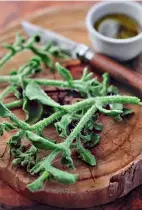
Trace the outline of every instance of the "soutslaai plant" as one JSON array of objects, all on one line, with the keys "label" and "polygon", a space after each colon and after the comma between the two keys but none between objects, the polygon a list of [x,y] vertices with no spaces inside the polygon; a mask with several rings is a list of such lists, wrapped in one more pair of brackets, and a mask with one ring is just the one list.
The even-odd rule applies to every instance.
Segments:
[{"label": "soutslaai plant", "polygon": [[[92,155],[89,149],[97,145],[100,140],[99,132],[103,130],[103,126],[99,121],[99,113],[106,115],[120,121],[127,115],[133,113],[130,109],[123,107],[123,104],[132,104],[141,105],[140,99],[136,97],[119,95],[117,88],[109,84],[109,76],[106,72],[102,77],[102,83],[93,77],[93,73],[89,72],[85,67],[81,78],[77,80],[74,80],[70,72],[58,63],[56,63],[55,67],[59,74],[62,76],[63,80],[56,80],[31,78],[42,70],[41,63],[45,63],[49,67],[53,68],[51,56],[56,56],[65,58],[66,54],[59,49],[58,47],[51,44],[45,47],[41,47],[35,46],[35,42],[40,40],[40,36],[34,36],[27,41],[22,37],[18,35],[14,44],[6,46],[11,50],[0,62],[1,66],[13,56],[17,53],[28,48],[34,52],[37,55],[17,71],[12,71],[10,75],[0,75],[0,83],[9,83],[9,86],[0,94],[0,116],[3,118],[9,118],[11,122],[5,121],[0,124],[0,135],[11,130],[15,130],[17,132],[12,136],[11,136],[8,143],[13,159],[13,164],[23,167],[32,175],[38,174],[38,178],[27,186],[32,191],[36,191],[41,189],[47,180],[53,180],[65,184],[74,184],[78,178],[78,175],[70,172],[64,171],[54,166],[55,159],[58,158],[68,169],[76,169],[72,155],[73,150],[81,160],[92,166],[96,166],[96,160],[94,155]],[[75,90],[80,93],[81,101],[68,105],[61,105],[48,96],[40,86],[52,86]],[[44,128],[51,124],[54,126],[57,132],[62,139],[61,143],[55,140],[44,136],[43,131]],[[19,119],[10,109],[21,107],[25,113],[26,116],[25,121]],[[11,92],[16,96],[17,100],[6,104],[2,103],[2,100]],[[50,115],[47,117],[44,112],[44,106],[49,107],[50,109]],[[48,155],[40,159],[40,150],[46,150]],[[27,148],[23,141],[25,138],[29,140],[31,146]]]}]

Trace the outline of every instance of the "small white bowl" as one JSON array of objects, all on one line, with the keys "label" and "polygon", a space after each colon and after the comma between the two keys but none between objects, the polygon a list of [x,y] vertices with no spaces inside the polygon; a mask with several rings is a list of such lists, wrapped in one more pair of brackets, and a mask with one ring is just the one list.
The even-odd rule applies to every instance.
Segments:
[{"label": "small white bowl", "polygon": [[136,36],[131,38],[125,39],[115,39],[104,36],[95,30],[94,25],[95,22],[102,17],[108,14],[119,13],[127,15],[131,17],[137,21],[140,25],[141,28],[142,26],[142,5],[138,3],[134,2],[127,2],[123,1],[113,2],[109,1],[111,2],[104,2],[96,4],[91,8],[87,15],[86,22],[86,23],[88,30],[90,39],[92,43],[93,47],[96,52],[102,53],[115,58],[119,60],[124,61],[131,59],[135,57],[142,52],[142,33],[140,33]]}]

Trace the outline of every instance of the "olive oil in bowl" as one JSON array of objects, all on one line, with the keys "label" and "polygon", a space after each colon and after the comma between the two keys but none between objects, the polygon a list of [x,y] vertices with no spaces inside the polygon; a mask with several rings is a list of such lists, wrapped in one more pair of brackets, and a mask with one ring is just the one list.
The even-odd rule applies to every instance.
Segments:
[{"label": "olive oil in bowl", "polygon": [[142,29],[137,21],[130,17],[126,15],[122,14],[109,14],[102,17],[98,20],[96,22],[94,25],[94,27],[96,30],[96,31],[105,36],[110,38],[121,39],[125,39],[134,37],[138,35],[142,30]]}]

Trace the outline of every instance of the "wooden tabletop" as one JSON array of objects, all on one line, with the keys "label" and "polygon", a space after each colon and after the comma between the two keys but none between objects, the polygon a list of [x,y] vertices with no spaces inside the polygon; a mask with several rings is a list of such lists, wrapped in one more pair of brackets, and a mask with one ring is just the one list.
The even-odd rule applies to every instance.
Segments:
[{"label": "wooden tabletop", "polygon": [[[20,1],[3,1],[5,2],[0,2],[0,32],[6,27],[14,21],[18,19],[24,18],[25,16],[29,15],[35,11],[36,11],[43,8],[48,7],[61,5],[65,5],[78,4],[79,2],[77,1],[40,1]],[[91,4],[91,2],[80,2],[82,4]]]},{"label": "wooden tabletop", "polygon": [[[24,17],[29,15],[35,11],[47,7],[63,5],[65,4],[70,6],[73,2],[73,4],[78,4],[78,2],[77,1],[71,2],[66,2],[58,1],[60,2],[36,1],[35,2],[29,1],[27,2],[23,1],[19,2],[15,1],[8,2],[4,1],[6,2],[0,2],[0,32],[2,32],[4,28],[11,24],[18,19],[23,19]],[[102,209],[109,210],[128,210],[126,209],[133,210],[138,210],[142,209],[142,185],[134,190],[129,194],[123,198],[117,200],[113,203],[104,205],[105,206],[101,206],[94,208],[89,209],[91,210],[104,210]],[[17,201],[17,205],[18,207],[18,202],[21,204],[29,206],[34,204],[32,202],[24,198],[0,181],[0,200],[5,200],[9,200],[10,205],[14,205]],[[36,204],[36,206],[33,210],[39,209],[37,210],[43,209],[41,210],[45,209],[48,210],[48,208],[42,205],[40,205]],[[4,205],[0,205],[0,210],[8,209],[10,208]],[[79,2],[82,4],[93,4],[90,2]],[[5,193],[6,193],[8,192],[10,193],[6,194],[10,198],[8,199],[6,198]],[[16,209],[12,208],[10,209],[14,210]],[[26,206],[24,209],[27,210]],[[13,197],[13,193],[14,195],[14,200]]]}]

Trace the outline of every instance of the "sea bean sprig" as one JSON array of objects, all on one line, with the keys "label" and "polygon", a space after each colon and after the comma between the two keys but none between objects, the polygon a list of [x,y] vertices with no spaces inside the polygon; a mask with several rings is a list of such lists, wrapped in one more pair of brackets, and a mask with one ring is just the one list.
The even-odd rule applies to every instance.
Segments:
[{"label": "sea bean sprig", "polygon": [[[69,71],[58,63],[56,65],[57,72],[61,75],[64,80],[58,80],[40,79],[28,78],[41,71],[41,59],[38,57],[34,57],[26,64],[21,67],[18,71],[14,72],[10,75],[6,76],[0,76],[0,83],[7,82],[10,84],[0,95],[1,101],[5,97],[12,91],[19,101],[15,101],[6,106],[10,108],[18,107],[22,106],[23,110],[26,114],[26,121],[30,123],[37,122],[41,117],[43,113],[43,105],[49,105],[49,97],[43,91],[39,86],[50,86],[59,87],[63,88],[70,89],[77,91],[81,94],[81,97],[85,98],[97,96],[101,96],[106,95],[111,93],[116,94],[117,89],[112,86],[108,86],[109,80],[109,76],[106,72],[103,76],[102,82],[98,82],[97,78],[93,78],[93,74],[88,72],[87,68],[84,69],[83,74],[79,80],[73,80],[72,76]],[[55,108],[55,102],[50,99],[54,105]],[[34,114],[32,107],[34,104]],[[42,98],[42,102],[41,104],[40,95]],[[57,102],[56,107],[57,109]],[[44,96],[44,101],[43,99]]]},{"label": "sea bean sprig", "polygon": [[[86,67],[80,79],[74,80],[70,72],[64,67],[57,63],[55,65],[57,71],[61,76],[63,80],[56,80],[32,78],[36,74],[42,71],[41,63],[48,65],[48,67],[52,68],[52,61],[50,57],[51,54],[55,56],[65,58],[66,56],[56,45],[56,47],[51,44],[43,47],[39,47],[35,44],[40,38],[39,36],[35,36],[26,41],[24,38],[18,35],[14,44],[6,46],[10,50],[8,54],[4,56],[0,62],[0,66],[2,66],[17,53],[26,49],[30,49],[36,56],[31,59],[28,63],[24,65],[17,71],[12,71],[10,75],[4,76],[6,75],[0,76],[0,83],[9,83],[9,86],[0,94],[0,116],[6,120],[0,123],[0,133],[1,137],[5,132],[16,131],[10,138],[8,144],[10,150],[13,157],[13,164],[17,165],[24,168],[32,175],[36,175],[39,177],[33,182],[28,185],[29,190],[34,191],[40,190],[48,179],[49,180],[57,181],[64,184],[71,184],[75,183],[79,175],[68,170],[68,172],[58,168],[53,164],[56,159],[66,166],[65,169],[75,170],[75,165],[72,152],[75,152],[78,158],[91,166],[94,166],[98,163],[96,159],[89,149],[97,145],[100,140],[99,132],[103,131],[103,126],[99,120],[100,113],[104,115],[112,117],[115,120],[121,121],[127,115],[132,113],[133,111],[123,106],[123,104],[131,104],[142,105],[140,101],[137,97],[119,95],[117,88],[109,84],[109,76],[106,72],[102,77],[102,83],[93,77],[93,73],[89,72]],[[80,94],[80,101],[73,104],[63,105],[54,100],[44,92],[41,86],[48,86],[59,87],[76,91]],[[57,140],[44,135],[43,129],[47,127],[51,124],[61,138],[60,142],[55,141]],[[25,113],[26,116],[24,121],[19,118],[10,110],[21,107]],[[5,104],[1,101],[11,92],[14,94],[17,100]],[[44,116],[44,107],[50,108],[52,110],[48,116]],[[47,151],[47,154],[42,159],[40,155],[41,150]],[[25,139],[28,140],[29,144],[25,144]],[[8,117],[10,121],[7,121]]]},{"label": "sea bean sprig", "polygon": [[[102,108],[105,104],[112,103],[110,104],[120,103],[125,104],[123,103],[141,104],[139,99],[135,97],[121,96],[101,96],[99,97],[87,99],[72,105],[63,105],[61,109],[53,114],[49,117],[40,121],[32,126],[20,120],[1,103],[0,106],[0,117],[9,117],[13,123],[8,125],[10,129],[17,128],[21,130],[14,136],[12,136],[9,142],[10,147],[16,159],[14,159],[13,163],[18,164],[22,166],[26,166],[28,171],[32,174],[34,174],[42,172],[42,175],[34,182],[28,186],[30,190],[39,190],[43,182],[48,178],[60,181],[60,182],[70,184],[75,182],[77,178],[77,175],[70,174],[62,171],[52,166],[52,163],[58,154],[62,154],[62,163],[66,165],[70,168],[75,168],[71,154],[71,150],[73,141],[77,138],[76,145],[74,145],[74,149],[80,154],[80,158],[92,166],[96,166],[96,160],[89,150],[84,148],[84,138],[81,142],[82,137],[81,132],[85,126],[95,114],[98,110],[99,111],[104,114],[104,110],[106,110],[105,113],[110,116],[115,116],[124,112],[121,110],[109,110],[109,113],[105,108],[102,112]],[[71,131],[63,142],[58,143],[53,139],[42,137],[42,132],[43,128],[54,122],[58,121],[63,118],[66,114],[75,116],[80,109],[81,111],[83,107],[87,111],[78,122],[76,126]],[[50,155],[46,158],[38,162],[34,161],[38,158],[37,155],[37,149],[34,154],[36,156],[31,156],[31,153],[27,150],[25,154],[21,152],[22,145],[20,144],[23,137],[27,137],[31,142],[34,148],[48,150],[46,151],[51,151]],[[56,152],[54,151],[58,151],[55,156],[51,163],[49,160],[49,157]],[[63,131],[67,126],[65,121],[62,127]],[[48,175],[46,178],[42,179],[43,173]],[[91,141],[93,139],[87,139],[87,142]],[[16,146],[16,154],[15,152],[15,148]],[[98,126],[99,124],[94,124]],[[34,166],[31,168],[29,167]]]},{"label": "sea bean sprig", "polygon": [[0,67],[1,67],[14,56],[20,52],[24,51],[25,50],[29,50],[39,57],[40,57],[43,63],[48,67],[52,69],[54,68],[54,66],[52,60],[52,56],[60,58],[69,58],[69,56],[64,52],[57,46],[56,47],[53,43],[49,43],[45,46],[41,47],[42,46],[38,46],[35,44],[40,42],[40,35],[38,34],[36,34],[27,40],[21,35],[17,33],[16,38],[14,44],[5,44],[2,46],[10,51],[0,59]]},{"label": "sea bean sprig", "polygon": [[[88,97],[100,96],[104,96],[110,93],[116,94],[118,92],[117,88],[112,86],[113,85],[109,86],[106,84],[109,83],[109,76],[106,72],[103,76],[103,81],[101,82],[98,81],[97,78],[93,78],[93,74],[92,72],[88,72],[87,68],[84,69],[83,74],[81,78],[77,80],[73,80],[73,79],[69,71],[58,63],[56,63],[56,68],[58,72],[63,78],[65,80],[62,80],[40,79],[29,78],[33,73],[37,73],[41,71],[40,60],[36,58],[33,58],[29,63],[23,66],[19,70],[17,74],[5,76],[3,75],[0,76],[0,83],[4,83],[4,82],[8,83],[13,84],[18,87],[22,85],[23,84],[27,85],[29,87],[31,82],[32,83],[34,84],[34,82],[41,86],[43,85],[46,86],[51,86],[64,88],[71,89],[78,91],[82,96],[83,97],[87,98]],[[13,90],[14,92],[14,88],[13,86],[7,90],[4,91],[0,96],[1,99],[5,97],[9,92]],[[24,66],[28,67],[28,69],[26,68],[23,72],[23,69],[26,67]],[[32,68],[33,65],[33,70]]]}]

